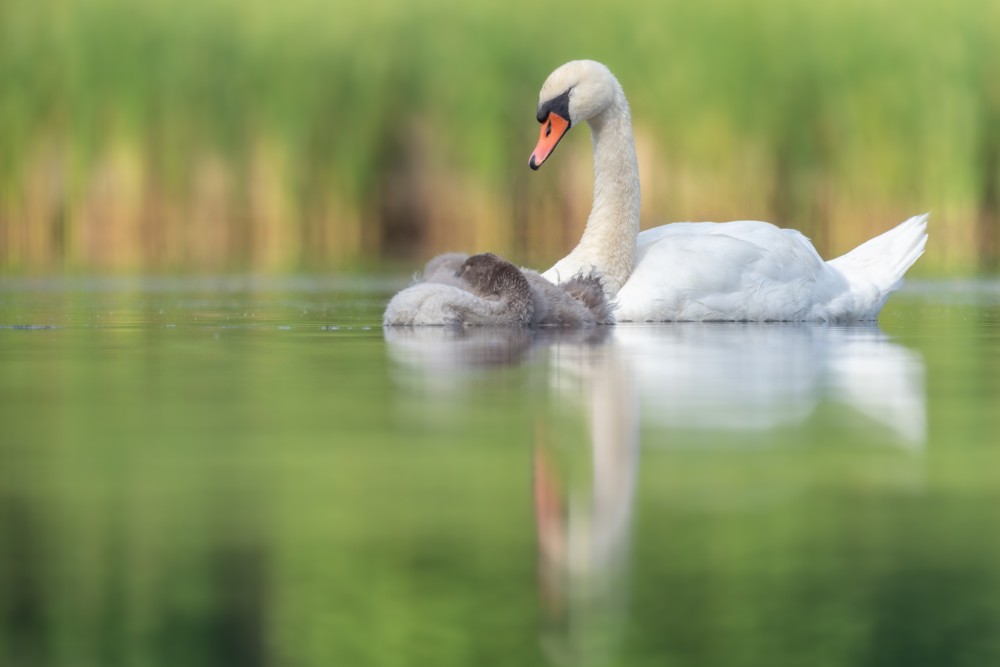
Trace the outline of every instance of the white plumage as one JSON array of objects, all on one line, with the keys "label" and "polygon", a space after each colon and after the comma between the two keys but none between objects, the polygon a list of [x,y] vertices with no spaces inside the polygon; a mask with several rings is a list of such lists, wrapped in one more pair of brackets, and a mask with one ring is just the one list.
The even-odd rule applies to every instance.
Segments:
[{"label": "white plumage", "polygon": [[799,232],[756,221],[717,223],[673,223],[639,233],[640,184],[629,109],[621,86],[605,65],[592,61],[572,61],[555,70],[547,79],[540,93],[539,118],[543,120],[542,135],[530,162],[535,169],[551,154],[561,134],[553,139],[546,130],[545,120],[563,108],[570,114],[564,131],[585,120],[590,124],[594,147],[594,202],[583,237],[575,249],[542,275],[557,283],[579,273],[596,268],[604,277],[609,296],[617,301],[617,321],[867,321],[876,319],[889,294],[900,286],[904,274],[922,253],[926,243],[927,214],[916,216],[838,258],[824,262],[807,238]]}]

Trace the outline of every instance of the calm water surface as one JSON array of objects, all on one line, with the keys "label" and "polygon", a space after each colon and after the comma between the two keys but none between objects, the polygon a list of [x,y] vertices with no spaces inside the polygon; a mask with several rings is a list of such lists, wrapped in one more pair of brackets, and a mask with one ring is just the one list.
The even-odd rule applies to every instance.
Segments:
[{"label": "calm water surface", "polygon": [[560,331],[381,329],[381,308],[400,282],[369,278],[231,279],[211,280],[0,280],[0,665],[459,665],[978,666],[1000,663],[1000,281],[914,282],[890,301],[879,326],[675,324]]}]

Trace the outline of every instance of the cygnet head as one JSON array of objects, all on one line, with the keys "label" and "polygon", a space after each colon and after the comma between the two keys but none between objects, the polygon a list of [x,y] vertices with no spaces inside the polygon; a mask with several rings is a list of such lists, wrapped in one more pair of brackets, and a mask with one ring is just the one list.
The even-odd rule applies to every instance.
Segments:
[{"label": "cygnet head", "polygon": [[541,88],[536,116],[538,122],[542,124],[539,141],[529,160],[529,166],[536,171],[553,151],[561,139],[573,125],[592,119],[616,103],[628,108],[621,86],[609,69],[601,63],[591,60],[576,60],[564,64],[551,73]]},{"label": "cygnet head", "polygon": [[507,298],[526,295],[530,289],[526,279],[519,269],[512,264],[492,253],[483,253],[468,258],[458,270],[457,275],[468,283],[474,292],[482,296],[497,296],[503,298]]}]

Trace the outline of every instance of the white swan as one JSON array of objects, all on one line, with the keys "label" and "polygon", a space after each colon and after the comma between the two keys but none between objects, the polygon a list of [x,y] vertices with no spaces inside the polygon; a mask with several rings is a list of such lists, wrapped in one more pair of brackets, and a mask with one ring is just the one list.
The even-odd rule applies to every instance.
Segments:
[{"label": "white swan", "polygon": [[575,249],[542,275],[556,283],[595,268],[603,274],[608,295],[617,299],[616,318],[620,321],[722,320],[755,321],[863,321],[876,319],[889,294],[901,285],[904,273],[925,250],[927,214],[916,216],[838,258],[825,262],[803,234],[759,221],[716,223],[675,223],[639,232],[640,182],[628,103],[619,83],[607,67],[592,60],[571,61],[555,70],[542,85],[536,117],[542,125],[540,138],[528,164],[537,170],[569,129],[584,120],[590,125],[594,150],[594,199],[584,234]]}]

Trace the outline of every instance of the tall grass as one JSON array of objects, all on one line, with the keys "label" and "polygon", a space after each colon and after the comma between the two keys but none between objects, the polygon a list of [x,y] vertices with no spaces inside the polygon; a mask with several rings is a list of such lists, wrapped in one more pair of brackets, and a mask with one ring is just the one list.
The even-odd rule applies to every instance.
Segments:
[{"label": "tall grass", "polygon": [[679,219],[762,218],[807,230],[825,253],[838,253],[908,215],[932,208],[934,236],[926,265],[961,271],[996,262],[1000,219],[1000,5],[966,1],[947,4],[924,0],[832,3],[644,0],[619,5],[583,0],[570,6],[517,0],[488,6],[451,0],[326,3],[318,0],[169,2],[8,0],[0,6],[0,265],[10,270],[62,268],[285,268],[335,266],[394,256],[416,259],[446,248],[493,249],[536,264],[553,260],[572,244],[584,221],[590,194],[589,138],[578,130],[539,175],[525,168],[538,129],[533,118],[538,87],[551,69],[572,57],[591,57],[607,62],[620,77],[632,104],[644,181],[644,226]]}]

